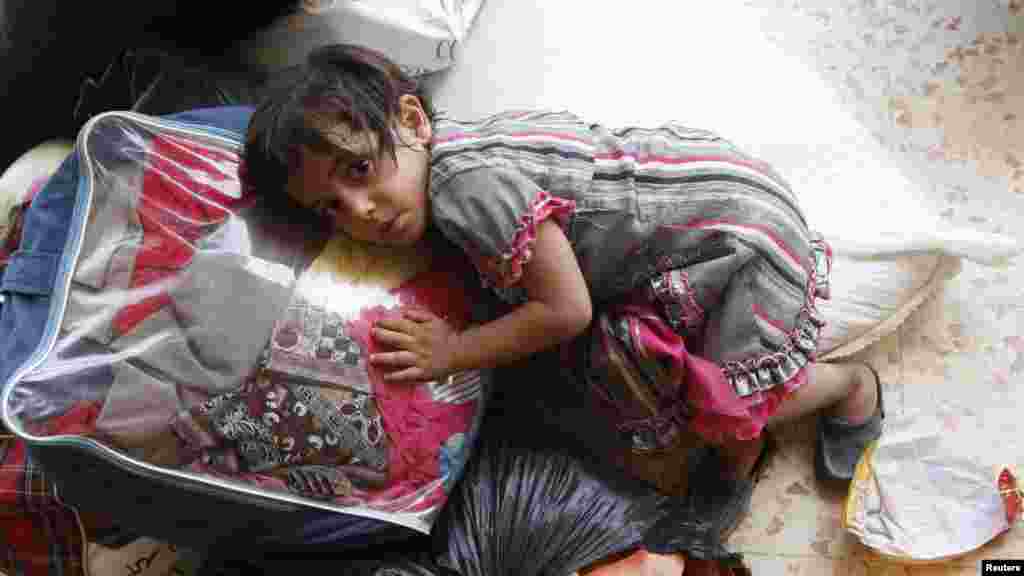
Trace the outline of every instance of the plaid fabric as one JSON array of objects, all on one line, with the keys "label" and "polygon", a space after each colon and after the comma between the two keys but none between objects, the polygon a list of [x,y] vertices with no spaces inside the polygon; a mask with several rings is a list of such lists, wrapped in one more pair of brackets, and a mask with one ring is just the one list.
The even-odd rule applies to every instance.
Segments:
[{"label": "plaid fabric", "polygon": [[0,572],[9,576],[74,576],[86,574],[84,563],[85,536],[78,514],[60,501],[55,485],[27,450],[24,442],[8,434],[0,427]]}]

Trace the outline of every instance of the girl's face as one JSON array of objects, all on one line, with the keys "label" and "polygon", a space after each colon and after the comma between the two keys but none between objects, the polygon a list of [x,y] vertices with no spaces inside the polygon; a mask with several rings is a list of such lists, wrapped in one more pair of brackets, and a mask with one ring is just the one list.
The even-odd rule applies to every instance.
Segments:
[{"label": "girl's face", "polygon": [[301,149],[298,168],[289,179],[288,192],[300,204],[326,216],[332,221],[336,230],[342,230],[355,240],[383,245],[408,246],[417,243],[424,235],[429,223],[427,191],[429,180],[429,154],[427,146],[433,134],[430,123],[418,99],[410,94],[400,98],[400,110],[394,126],[396,140],[395,157],[379,150],[377,138],[370,132],[354,133],[343,125],[330,126],[327,138],[334,146],[333,153],[327,154],[305,146]]}]

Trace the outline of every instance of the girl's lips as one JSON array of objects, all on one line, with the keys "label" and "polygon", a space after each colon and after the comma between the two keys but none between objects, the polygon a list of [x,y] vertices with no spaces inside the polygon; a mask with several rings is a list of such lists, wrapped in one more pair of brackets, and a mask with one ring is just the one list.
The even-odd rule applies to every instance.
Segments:
[{"label": "girl's lips", "polygon": [[381,229],[382,233],[387,234],[391,234],[397,232],[399,229],[398,222],[401,216],[400,214],[394,217],[388,221],[383,225]]}]

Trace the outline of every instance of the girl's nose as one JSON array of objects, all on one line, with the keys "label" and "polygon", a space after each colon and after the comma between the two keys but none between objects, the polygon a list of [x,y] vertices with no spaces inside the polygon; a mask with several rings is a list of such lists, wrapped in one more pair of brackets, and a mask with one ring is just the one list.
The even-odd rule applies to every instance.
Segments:
[{"label": "girl's nose", "polygon": [[371,220],[376,207],[367,190],[351,189],[344,189],[339,191],[340,201],[350,215],[363,220]]}]

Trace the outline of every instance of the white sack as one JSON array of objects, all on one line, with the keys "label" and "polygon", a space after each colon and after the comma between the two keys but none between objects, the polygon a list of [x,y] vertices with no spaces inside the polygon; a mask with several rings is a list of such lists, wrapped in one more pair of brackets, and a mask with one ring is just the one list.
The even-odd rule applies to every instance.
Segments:
[{"label": "white sack", "polygon": [[310,51],[325,44],[343,43],[363,45],[385,53],[398,64],[415,74],[439,71],[451,65],[458,51],[458,47],[480,10],[483,0],[305,0],[298,13],[283,18],[268,30],[249,40],[245,49],[251,61],[273,70],[302,63]]}]

